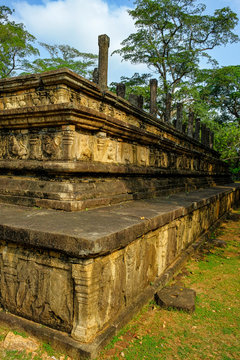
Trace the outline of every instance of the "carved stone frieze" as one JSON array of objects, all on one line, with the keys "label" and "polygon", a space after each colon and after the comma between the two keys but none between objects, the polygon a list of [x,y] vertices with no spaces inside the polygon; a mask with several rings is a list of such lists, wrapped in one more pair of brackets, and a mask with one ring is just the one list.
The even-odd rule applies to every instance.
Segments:
[{"label": "carved stone frieze", "polygon": [[7,143],[8,145],[7,137],[3,135],[1,136],[0,134],[0,160],[1,158],[5,158],[5,157],[7,153]]},{"label": "carved stone frieze", "polygon": [[46,158],[53,159],[57,159],[61,158],[61,154],[62,150],[61,148],[62,140],[62,136],[59,134],[53,134],[49,133],[45,135],[43,135],[42,139],[42,148],[43,156]]},{"label": "carved stone frieze", "polygon": [[161,152],[160,155],[160,167],[167,168],[168,166],[168,158],[167,153],[163,152]]},{"label": "carved stone frieze", "polygon": [[76,160],[91,161],[93,158],[93,137],[87,134],[84,134],[77,132],[75,134],[74,142],[72,146],[73,156]]},{"label": "carved stone frieze", "polygon": [[1,246],[0,251],[1,295],[1,302],[3,307],[11,312],[50,326],[69,332],[71,331],[73,314],[73,293],[70,266],[57,259],[50,258],[48,254],[39,255],[26,251],[22,251],[14,246]]},{"label": "carved stone frieze", "polygon": [[98,301],[98,295],[97,291],[98,285],[95,281],[92,275],[94,266],[93,260],[82,261],[82,264],[72,264],[72,276],[74,280],[74,312],[73,327],[71,335],[74,339],[84,342],[88,342],[93,336],[97,331],[99,326],[94,312],[95,303],[99,302]]},{"label": "carved stone frieze", "polygon": [[[36,131],[36,130],[32,133],[27,130],[21,130],[0,132],[0,159],[15,159],[24,160],[28,159],[47,160],[47,159],[56,160],[63,158],[63,138],[65,141],[65,145],[69,147],[69,137],[66,138],[66,133],[60,131],[56,129],[56,131],[48,131],[47,129],[43,129],[40,131]],[[70,137],[72,142],[73,141],[71,133]]]},{"label": "carved stone frieze", "polygon": [[74,141],[75,133],[75,126],[73,125],[62,126],[63,134],[62,138],[63,152],[63,156],[64,160],[72,160],[73,158],[73,153],[72,149]]},{"label": "carved stone frieze", "polygon": [[148,166],[149,164],[149,151],[146,147],[140,146],[138,146],[137,153],[137,159],[138,165],[143,166]]},{"label": "carved stone frieze", "polygon": [[122,161],[120,161],[124,164],[133,164],[133,150],[131,144],[128,144],[124,142],[121,143],[122,151],[121,157]]},{"label": "carved stone frieze", "polygon": [[28,140],[27,135],[24,135],[21,134],[17,135],[10,135],[8,139],[8,151],[11,159],[12,158],[21,159],[25,159],[27,158],[29,153],[28,144]]},{"label": "carved stone frieze", "polygon": [[34,135],[30,135],[29,141],[30,147],[30,159],[41,159],[42,157],[41,144],[41,140],[38,136],[37,134],[32,134]]}]

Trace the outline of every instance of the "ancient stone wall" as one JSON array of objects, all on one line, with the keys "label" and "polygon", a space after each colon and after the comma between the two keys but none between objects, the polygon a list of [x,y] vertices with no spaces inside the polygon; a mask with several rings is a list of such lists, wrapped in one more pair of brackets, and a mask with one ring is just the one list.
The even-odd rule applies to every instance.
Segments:
[{"label": "ancient stone wall", "polygon": [[[87,343],[92,341],[127,312],[131,314],[144,295],[158,280],[167,268],[196,240],[222,217],[239,198],[240,192],[237,186],[202,191],[190,194],[189,199],[183,194],[157,202],[144,201],[139,204],[116,206],[110,209],[89,211],[82,220],[82,213],[63,214],[59,220],[57,212],[19,208],[12,208],[7,205],[1,207],[2,217],[0,224],[0,259],[1,289],[0,293],[1,305],[6,311],[65,332],[81,343]],[[9,213],[17,219],[10,229]],[[123,222],[130,216],[133,224]],[[114,225],[108,222],[114,220]]]},{"label": "ancient stone wall", "polygon": [[[77,210],[140,198],[151,197],[183,190],[188,190],[230,182],[227,165],[219,160],[219,156],[215,151],[177,130],[172,126],[160,121],[123,99],[108,91],[102,92],[99,86],[80,77],[68,70],[59,70],[52,72],[9,79],[0,80],[0,186],[0,200],[6,202],[68,210]],[[5,187],[9,183],[9,190]]]}]

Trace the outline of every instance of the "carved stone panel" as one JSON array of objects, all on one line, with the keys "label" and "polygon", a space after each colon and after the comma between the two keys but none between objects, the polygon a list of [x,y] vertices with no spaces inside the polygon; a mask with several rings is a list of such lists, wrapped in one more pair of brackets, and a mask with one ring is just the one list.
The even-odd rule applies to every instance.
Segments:
[{"label": "carved stone panel", "polygon": [[28,143],[28,139],[27,135],[19,134],[15,135],[10,135],[8,138],[8,151],[10,158],[21,159],[25,159],[27,158],[29,154]]},{"label": "carved stone panel", "polygon": [[76,158],[77,160],[90,161],[92,160],[93,156],[93,137],[90,137],[92,136],[86,134],[82,134],[77,132],[74,139],[73,148],[73,158]]},{"label": "carved stone panel", "polygon": [[64,331],[70,332],[72,327],[73,307],[73,294],[71,273],[67,264],[62,263],[58,259],[50,258],[47,254],[43,255],[35,253],[35,255],[20,250],[15,247],[7,246],[2,245],[1,248],[0,265],[1,273],[1,302],[3,307],[11,312]]}]

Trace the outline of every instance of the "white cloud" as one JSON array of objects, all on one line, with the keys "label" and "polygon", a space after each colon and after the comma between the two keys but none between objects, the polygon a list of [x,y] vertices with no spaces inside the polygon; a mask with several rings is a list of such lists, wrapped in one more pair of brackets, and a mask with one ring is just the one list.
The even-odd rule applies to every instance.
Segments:
[{"label": "white cloud", "polygon": [[[23,22],[26,26],[27,30],[35,36],[40,41],[48,43],[68,44],[84,52],[89,52],[98,53],[98,35],[103,34],[107,34],[110,38],[110,53],[114,50],[119,48],[121,41],[127,37],[132,32],[134,32],[134,24],[132,19],[127,12],[127,7],[116,7],[112,8],[103,0],[57,0],[55,1],[45,0],[42,5],[31,5],[26,1],[15,1],[14,7],[16,12],[17,20]],[[109,81],[117,81],[121,75],[131,76],[134,72],[146,71],[145,66],[135,66],[125,63],[120,63],[120,57],[115,55],[109,58]]]}]

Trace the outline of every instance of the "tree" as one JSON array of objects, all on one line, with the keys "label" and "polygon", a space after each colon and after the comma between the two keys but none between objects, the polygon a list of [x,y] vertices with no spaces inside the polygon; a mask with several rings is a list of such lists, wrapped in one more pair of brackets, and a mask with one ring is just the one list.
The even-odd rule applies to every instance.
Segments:
[{"label": "tree", "polygon": [[13,12],[9,7],[5,6],[0,6],[0,77],[3,78],[14,75],[17,70],[23,70],[23,63],[28,56],[34,55],[38,55],[39,53],[38,49],[32,45],[35,41],[35,37],[25,30],[24,24],[17,24],[13,21],[9,21],[9,17]]},{"label": "tree", "polygon": [[220,68],[214,69],[205,69],[200,72],[199,80],[202,84],[202,87],[200,91],[200,96],[204,102],[206,102],[213,108],[217,109],[219,113],[219,121],[223,122],[236,121],[240,126],[240,65],[235,66],[228,66]]},{"label": "tree", "polygon": [[32,58],[40,55],[39,49],[33,45],[36,40],[37,39],[26,30],[23,24],[17,24],[8,18],[14,13],[8,6],[0,6],[0,78],[12,76],[20,72],[25,73],[33,73],[47,71],[66,67],[83,76],[89,77],[91,73],[91,68],[96,64],[97,55],[81,52],[74,48],[67,45],[52,45],[41,43],[39,44],[49,53],[49,57],[45,58]]},{"label": "tree", "polygon": [[122,42],[122,48],[113,52],[120,54],[124,60],[134,63],[145,63],[159,75],[160,81],[164,94],[164,118],[168,122],[171,111],[173,100],[176,94],[179,90],[186,79],[193,76],[198,67],[201,56],[207,57],[209,61],[214,61],[207,52],[217,46],[235,42],[239,40],[238,36],[232,32],[238,21],[237,15],[227,7],[221,9],[215,10],[214,15],[204,15],[205,5],[201,4],[196,5],[194,0],[135,0],[136,9],[128,11],[135,21],[137,31]]},{"label": "tree", "polygon": [[83,53],[74,48],[67,45],[51,45],[44,43],[39,44],[46,50],[47,50],[50,56],[46,58],[38,58],[30,62],[26,60],[24,63],[25,73],[35,73],[47,71],[66,67],[72,70],[82,76],[89,77],[92,69],[96,64],[97,55],[89,53]]}]

